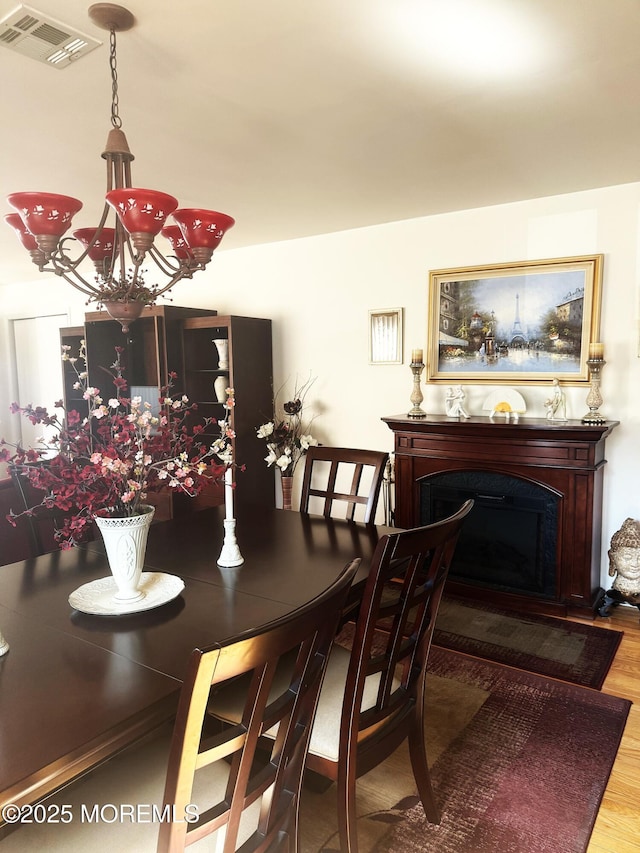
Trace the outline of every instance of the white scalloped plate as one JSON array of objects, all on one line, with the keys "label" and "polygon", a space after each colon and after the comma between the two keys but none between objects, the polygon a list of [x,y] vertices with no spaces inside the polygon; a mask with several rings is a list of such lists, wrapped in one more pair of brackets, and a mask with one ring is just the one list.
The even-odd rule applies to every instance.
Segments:
[{"label": "white scalloped plate", "polygon": [[114,597],[117,589],[113,576],[102,578],[83,585],[70,594],[68,601],[72,608],[87,614],[111,616],[124,615],[141,612],[159,607],[175,599],[184,590],[184,583],[182,579],[171,574],[156,572],[142,572],[140,588],[145,594],[144,598],[130,603],[117,602]]}]

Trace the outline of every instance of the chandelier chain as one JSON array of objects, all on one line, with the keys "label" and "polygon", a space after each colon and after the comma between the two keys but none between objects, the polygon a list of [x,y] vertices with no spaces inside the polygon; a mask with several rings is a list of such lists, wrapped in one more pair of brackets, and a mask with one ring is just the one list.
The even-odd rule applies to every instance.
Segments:
[{"label": "chandelier chain", "polygon": [[112,126],[119,129],[123,126],[119,113],[119,102],[118,91],[117,68],[116,41],[116,34],[113,28],[110,32],[110,60],[109,58],[111,72],[112,86],[111,120]]}]

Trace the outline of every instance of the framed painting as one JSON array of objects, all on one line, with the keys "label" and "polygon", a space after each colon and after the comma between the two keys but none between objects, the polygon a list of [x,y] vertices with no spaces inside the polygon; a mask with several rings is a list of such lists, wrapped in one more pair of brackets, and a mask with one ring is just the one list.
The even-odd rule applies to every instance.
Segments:
[{"label": "framed painting", "polygon": [[401,364],[403,360],[403,308],[394,308],[369,311],[369,364]]},{"label": "framed painting", "polygon": [[473,381],[495,384],[545,383],[555,378],[566,384],[580,384],[589,382],[588,364],[589,342],[599,341],[603,254],[431,271],[429,281],[429,301],[427,367],[427,380],[450,382]]}]

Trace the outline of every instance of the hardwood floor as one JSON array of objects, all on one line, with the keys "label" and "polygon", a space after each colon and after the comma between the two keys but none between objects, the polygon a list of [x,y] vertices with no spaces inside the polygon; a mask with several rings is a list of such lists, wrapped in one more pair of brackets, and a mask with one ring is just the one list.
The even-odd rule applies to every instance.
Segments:
[{"label": "hardwood floor", "polygon": [[596,822],[587,853],[638,853],[640,849],[640,821],[639,817],[640,789],[640,612],[636,607],[620,606],[607,618],[597,618],[594,624],[598,627],[624,631],[624,635],[611,668],[603,686],[602,692],[626,698],[635,703],[631,709],[623,737]]}]

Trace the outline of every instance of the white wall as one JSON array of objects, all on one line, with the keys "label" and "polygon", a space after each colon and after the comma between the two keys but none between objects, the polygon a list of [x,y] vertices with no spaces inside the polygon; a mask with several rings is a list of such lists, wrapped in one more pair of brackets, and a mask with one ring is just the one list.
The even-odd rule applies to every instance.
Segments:
[{"label": "white wall", "polygon": [[[427,348],[427,294],[429,269],[598,253],[605,254],[601,334],[607,363],[602,373],[603,415],[622,422],[607,441],[603,533],[602,585],[608,587],[606,550],[611,536],[629,515],[640,519],[640,501],[635,488],[640,479],[640,458],[635,444],[640,416],[637,403],[640,369],[638,354],[638,278],[640,183],[386,224],[357,230],[219,253],[206,273],[176,287],[174,301],[181,305],[217,308],[219,312],[272,318],[274,326],[274,386],[313,374],[318,377],[307,399],[316,419],[313,432],[326,443],[392,450],[392,434],[379,418],[408,411],[412,380],[408,365],[411,348]],[[368,365],[368,309],[403,307],[405,312],[405,364],[389,366]],[[17,288],[2,288],[1,321],[9,304],[14,317],[35,293],[22,284],[18,299]],[[531,416],[543,416],[549,385],[520,387]],[[424,386],[424,408],[431,413],[443,413],[445,386],[434,383]],[[567,387],[568,417],[579,418],[586,410],[586,387]],[[478,415],[490,385],[467,385],[467,409]],[[79,318],[84,310],[82,298],[58,294]],[[37,297],[44,307],[51,293],[39,283]],[[0,418],[5,410],[4,392],[0,391]]]}]

